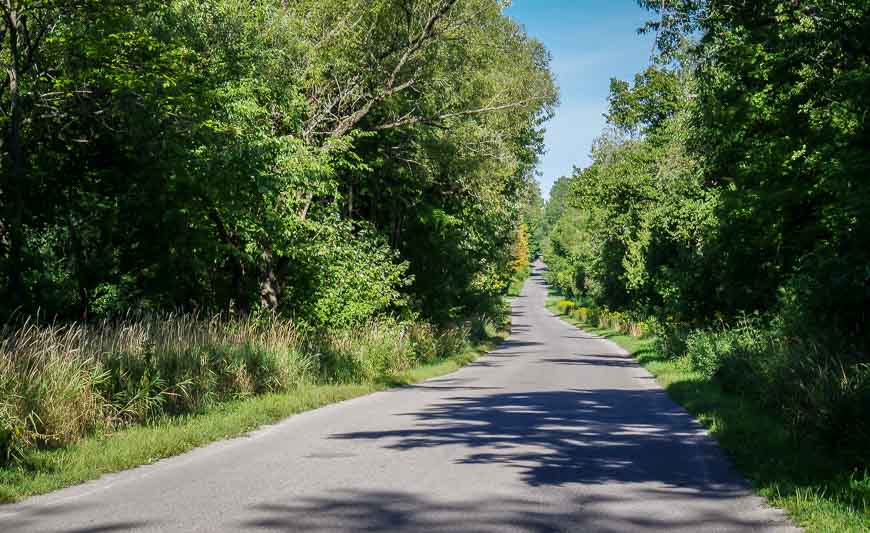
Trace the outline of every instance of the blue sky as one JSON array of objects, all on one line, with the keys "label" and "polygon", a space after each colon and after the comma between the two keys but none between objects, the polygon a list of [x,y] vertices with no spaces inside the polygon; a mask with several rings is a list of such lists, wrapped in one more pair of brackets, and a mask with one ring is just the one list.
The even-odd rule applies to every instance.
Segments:
[{"label": "blue sky", "polygon": [[573,166],[586,167],[589,163],[589,153],[593,141],[601,132],[605,124],[603,116],[607,109],[607,98],[610,78],[630,79],[649,64],[653,45],[651,35],[637,35],[637,29],[652,15],[638,6],[636,0],[515,0],[506,13],[524,26],[529,34],[544,43],[552,55],[552,67],[561,91],[561,104],[554,117],[547,125],[546,143],[547,151],[539,166],[542,191],[546,199],[550,186],[558,177],[570,174]]}]

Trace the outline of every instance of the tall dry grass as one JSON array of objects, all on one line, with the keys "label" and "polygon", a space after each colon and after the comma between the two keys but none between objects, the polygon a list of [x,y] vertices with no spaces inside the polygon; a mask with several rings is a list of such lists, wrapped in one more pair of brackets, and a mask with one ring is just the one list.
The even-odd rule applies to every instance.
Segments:
[{"label": "tall dry grass", "polygon": [[425,323],[405,323],[384,318],[353,329],[306,333],[291,322],[277,317],[230,319],[224,317],[204,318],[193,315],[149,315],[91,324],[37,325],[31,322],[0,329],[0,463],[15,459],[33,446],[62,446],[94,432],[107,431],[126,425],[145,423],[162,416],[196,412],[215,403],[264,393],[289,391],[305,382],[356,383],[391,379],[418,364],[427,363],[463,350],[471,334],[467,326],[439,330]]},{"label": "tall dry grass", "polygon": [[275,318],[235,320],[169,315],[130,318],[91,325],[79,324],[38,326],[30,322],[18,327],[6,326],[0,333],[0,451],[7,460],[30,446],[56,446],[66,444],[92,431],[145,422],[159,415],[193,412],[214,402],[261,393],[287,390],[309,378],[315,370],[315,361],[302,350],[305,337],[289,322]]},{"label": "tall dry grass", "polygon": [[403,323],[390,320],[379,320],[352,330],[331,331],[321,335],[313,345],[317,351],[317,358],[320,364],[320,376],[323,381],[337,383],[369,382],[392,379],[420,364],[428,363],[462,351],[468,343],[471,334],[468,326],[457,326],[439,330],[426,323]]}]

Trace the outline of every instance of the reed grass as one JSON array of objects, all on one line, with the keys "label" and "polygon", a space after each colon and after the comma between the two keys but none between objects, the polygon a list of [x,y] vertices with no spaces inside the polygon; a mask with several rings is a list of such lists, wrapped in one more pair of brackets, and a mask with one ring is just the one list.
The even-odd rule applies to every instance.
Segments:
[{"label": "reed grass", "polygon": [[240,318],[216,317],[205,318],[195,315],[143,315],[91,324],[38,325],[30,321],[0,329],[0,464],[17,462],[29,449],[64,447],[86,436],[146,423],[159,418],[200,412],[215,404],[264,394],[288,392],[304,385],[389,382],[415,366],[463,351],[471,337],[467,326],[438,329],[430,324],[381,319],[350,329],[313,331],[276,316]]}]

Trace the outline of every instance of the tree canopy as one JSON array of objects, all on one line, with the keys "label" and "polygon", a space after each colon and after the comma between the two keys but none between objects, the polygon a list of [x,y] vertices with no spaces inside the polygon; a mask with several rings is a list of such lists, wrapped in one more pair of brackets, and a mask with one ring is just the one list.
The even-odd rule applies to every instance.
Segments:
[{"label": "tree canopy", "polygon": [[3,311],[73,318],[104,316],[131,309],[279,310],[306,321],[347,323],[385,312],[420,312],[439,320],[453,320],[501,292],[512,274],[513,242],[534,181],[532,171],[542,147],[542,126],[558,100],[546,50],[504,14],[501,0],[199,0],[147,1],[13,0],[0,6],[0,61],[5,76],[0,91],[0,176],[0,299]]},{"label": "tree canopy", "polygon": [[[814,2],[799,6],[783,1],[739,2],[711,1],[642,2],[660,17],[645,28],[655,32],[662,53],[658,64],[637,75],[633,82],[611,81],[609,127],[593,149],[593,164],[570,179],[570,203],[590,217],[582,238],[597,249],[585,264],[586,285],[575,289],[593,293],[609,306],[659,312],[684,320],[700,322],[715,315],[733,317],[788,309],[805,317],[826,316],[839,332],[866,342],[870,281],[867,236],[870,160],[867,154],[870,75],[867,6],[859,2]],[[562,197],[566,184],[560,184],[547,208],[566,217]]]}]

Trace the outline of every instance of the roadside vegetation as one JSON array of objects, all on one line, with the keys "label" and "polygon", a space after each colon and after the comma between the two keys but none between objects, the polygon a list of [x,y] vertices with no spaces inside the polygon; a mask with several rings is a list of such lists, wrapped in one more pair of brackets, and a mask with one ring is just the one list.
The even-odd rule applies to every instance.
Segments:
[{"label": "roadside vegetation", "polygon": [[[0,502],[10,502],[99,477],[104,474],[149,463],[219,440],[238,435],[309,409],[452,372],[490,349],[507,335],[507,314],[494,317],[480,317],[464,325],[438,331],[426,325],[382,321],[354,331],[334,332],[324,336],[300,333],[293,325],[272,319],[258,323],[168,318],[122,322],[111,329],[86,329],[82,326],[36,330],[29,328],[18,332],[20,341],[28,342],[31,350],[26,373],[10,374],[8,367],[0,373],[4,396],[18,401],[2,406],[3,423],[16,428],[5,444],[8,464],[0,469]],[[91,343],[123,343],[124,351],[99,352]]]},{"label": "roadside vegetation", "polygon": [[593,327],[656,338],[644,358],[676,398],[704,419],[733,455],[739,467],[773,499],[816,530],[865,530],[870,496],[870,321],[870,248],[866,237],[870,234],[870,161],[867,157],[870,81],[868,7],[860,2],[794,4],[780,1],[748,2],[644,2],[659,18],[645,29],[656,32],[660,53],[656,63],[630,81],[612,80],[607,127],[593,148],[592,165],[556,182],[543,216],[542,242],[550,284],[562,294],[559,311]]},{"label": "roadside vegetation", "polygon": [[[540,248],[529,230],[540,219],[543,202],[533,172],[543,145],[543,127],[558,100],[546,49],[503,13],[502,0],[311,0],[11,1],[0,5],[0,365],[0,475],[6,500],[152,460],[296,411],[410,379],[421,368],[449,369],[472,344],[490,339],[503,324],[503,297],[525,279],[529,258]],[[98,449],[114,459],[87,458]]]},{"label": "roadside vegetation", "polygon": [[164,416],[200,412],[215,404],[270,393],[285,393],[310,384],[352,384],[386,382],[419,365],[441,360],[463,351],[472,338],[478,341],[494,336],[498,323],[483,316],[464,325],[439,329],[427,324],[382,319],[350,330],[306,331],[278,318],[227,320],[201,320],[189,315],[120,320],[92,325],[77,324],[41,327],[28,325],[6,333],[0,343],[0,413],[4,429],[0,441],[3,462],[19,462],[31,447],[57,447],[69,444],[84,436],[153,421]]}]

